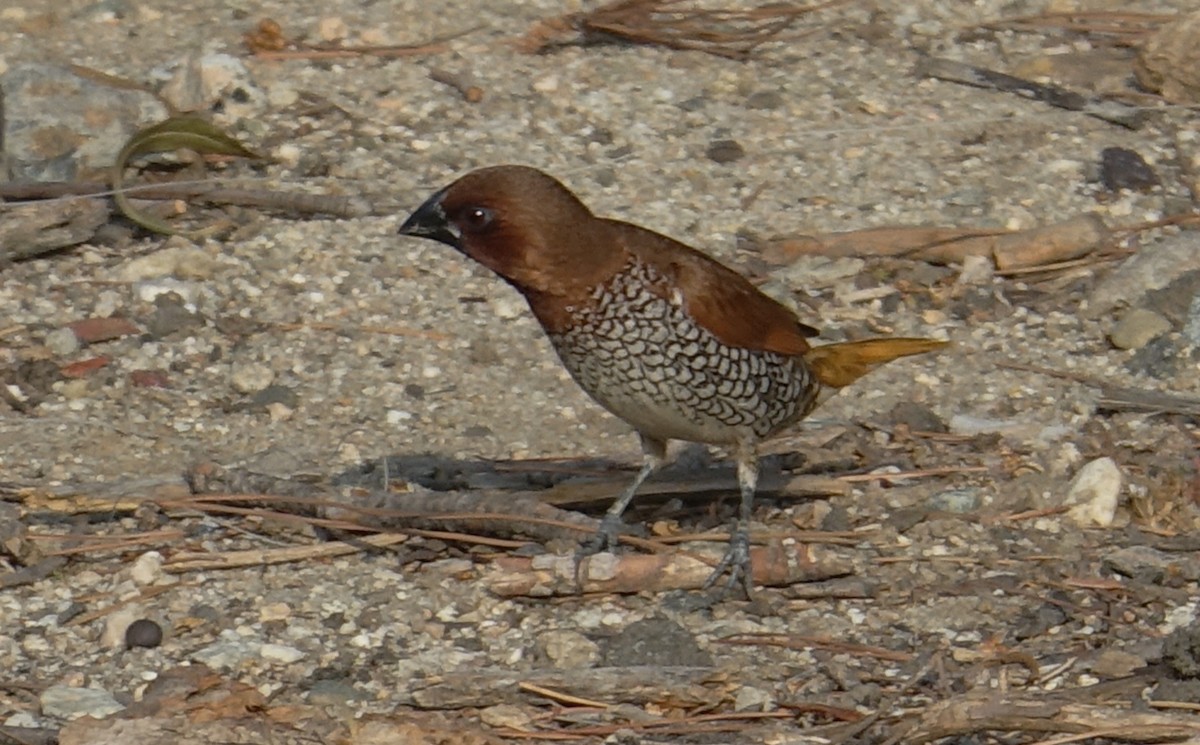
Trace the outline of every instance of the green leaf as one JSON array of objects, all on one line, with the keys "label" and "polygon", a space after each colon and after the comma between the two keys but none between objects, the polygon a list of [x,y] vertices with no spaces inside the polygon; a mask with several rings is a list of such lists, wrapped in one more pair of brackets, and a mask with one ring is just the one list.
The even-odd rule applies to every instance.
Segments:
[{"label": "green leaf", "polygon": [[133,158],[143,155],[185,149],[201,154],[215,154],[258,159],[263,157],[250,150],[211,123],[195,115],[184,115],[171,118],[138,131],[127,142],[118,155],[112,171],[112,184],[114,200],[121,211],[127,218],[142,227],[155,232],[192,238],[202,238],[220,227],[216,226],[197,231],[185,231],[174,228],[165,222],[137,210],[131,205],[123,189],[124,173]]}]

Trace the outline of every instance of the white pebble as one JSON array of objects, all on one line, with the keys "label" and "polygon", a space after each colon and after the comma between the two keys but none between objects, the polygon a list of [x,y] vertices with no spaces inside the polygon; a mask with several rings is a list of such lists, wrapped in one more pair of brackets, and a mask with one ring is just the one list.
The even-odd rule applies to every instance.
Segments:
[{"label": "white pebble", "polygon": [[1095,526],[1106,527],[1112,524],[1116,511],[1123,482],[1123,477],[1120,469],[1112,458],[1104,457],[1089,462],[1080,469],[1071,483],[1067,493],[1066,504],[1076,505],[1068,512],[1068,517],[1078,524],[1085,527]]}]

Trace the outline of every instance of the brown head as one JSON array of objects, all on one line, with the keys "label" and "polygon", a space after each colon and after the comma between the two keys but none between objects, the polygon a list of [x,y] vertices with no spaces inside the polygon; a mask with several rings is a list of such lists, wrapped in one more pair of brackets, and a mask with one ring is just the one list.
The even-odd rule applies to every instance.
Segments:
[{"label": "brown head", "polygon": [[505,165],[474,170],[431,196],[401,226],[399,233],[436,240],[451,246],[489,268],[520,289],[554,294],[586,287],[618,270],[626,258],[608,234],[607,222],[599,219],[561,183],[543,172],[525,166]]}]

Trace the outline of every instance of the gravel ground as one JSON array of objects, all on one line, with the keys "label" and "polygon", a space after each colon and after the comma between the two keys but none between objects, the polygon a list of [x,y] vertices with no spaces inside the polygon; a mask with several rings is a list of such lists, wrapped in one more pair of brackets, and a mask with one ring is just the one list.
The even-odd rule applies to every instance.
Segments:
[{"label": "gravel ground", "polygon": [[[807,597],[795,588],[764,589],[757,604],[726,601],[706,611],[658,594],[531,600],[497,598],[479,578],[490,570],[485,553],[427,538],[390,551],[248,569],[165,573],[147,548],[90,550],[47,578],[0,592],[0,706],[11,726],[50,726],[103,705],[55,706],[51,696],[94,687],[122,705],[142,698],[150,682],[185,663],[203,663],[280,704],[337,705],[356,715],[393,715],[412,706],[448,710],[448,727],[532,727],[550,700],[508,692],[451,706],[432,687],[440,675],[572,673],[546,684],[571,693],[572,676],[616,666],[682,664],[717,669],[724,677],[704,688],[712,700],[674,705],[592,695],[629,703],[594,718],[609,723],[680,711],[793,712],[793,717],[745,722],[735,740],[797,742],[807,728],[879,712],[884,719],[859,741],[883,742],[891,731],[881,723],[949,696],[1015,685],[1032,697],[1120,678],[1161,659],[1163,639],[1196,619],[1199,574],[1193,547],[1178,542],[1197,526],[1194,417],[1105,410],[1098,389],[1069,375],[1163,394],[1200,395],[1192,344],[1179,328],[1140,350],[1115,350],[1107,336],[1124,307],[1100,313],[1114,286],[1136,298],[1134,271],[1113,261],[1050,274],[960,282],[959,269],[896,261],[804,260],[780,269],[764,265],[753,239],[897,225],[1028,228],[1094,212],[1112,227],[1156,220],[1192,207],[1180,166],[1180,133],[1196,125],[1185,111],[1157,112],[1137,131],[1013,96],[912,76],[922,52],[998,69],[1090,51],[1082,37],[981,29],[981,22],[1050,10],[1126,8],[1123,2],[856,2],[812,16],[810,34],[744,63],[652,47],[588,46],[522,56],[509,43],[538,19],[593,6],[539,1],[185,3],[63,0],[52,10],[17,0],[0,7],[0,71],[31,60],[76,63],[140,81],[196,49],[242,56],[255,89],[217,121],[277,161],[258,170],[271,184],[366,197],[374,214],[346,221],[245,214],[233,239],[200,243],[127,234],[5,267],[0,275],[0,364],[32,405],[0,411],[0,482],[42,489],[149,478],[174,479],[196,461],[234,462],[265,451],[283,452],[310,472],[328,474],[390,455],[427,453],[458,460],[598,457],[635,465],[636,437],[574,387],[517,294],[443,246],[396,237],[398,225],[433,190],[473,167],[508,162],[531,164],[561,177],[597,212],[653,227],[736,265],[770,273],[768,286],[832,340],[878,332],[951,339],[951,352],[892,364],[826,404],[792,442],[808,447],[809,470],[948,469],[948,475],[861,483],[830,501],[768,504],[757,515],[768,527],[858,531],[844,548],[861,582],[856,596]],[[344,22],[348,44],[410,44],[466,30],[442,55],[394,60],[264,61],[246,57],[242,37],[264,15],[315,41]],[[178,532],[153,546],[168,560],[181,549],[221,551],[309,541],[308,533],[191,513],[76,524],[77,531],[124,535],[151,526]],[[1081,465],[1109,456],[1126,482],[1111,526],[1082,529],[1059,510]],[[1152,191],[1108,193],[1097,179],[1101,150],[1116,146],[1138,151],[1164,182]],[[55,344],[53,334],[78,319],[115,314],[132,320],[142,332],[76,349]],[[828,646],[737,646],[719,641],[735,633],[823,638],[896,652],[889,658]],[[1124,248],[1197,255],[1195,233],[1139,232]],[[145,616],[167,629],[161,647],[124,650],[124,625]],[[432,67],[472,75],[485,94],[477,104],[428,78]],[[62,379],[57,370],[100,354],[112,362],[89,376]],[[69,530],[29,504],[23,518],[33,533]],[[736,140],[745,154],[729,163],[711,157],[713,142]],[[620,652],[639,638],[670,655],[648,659]],[[1188,10],[1180,1],[1137,4],[1148,13]],[[680,520],[719,526],[723,517],[690,510]],[[1000,366],[1005,362],[1066,372],[1059,377]],[[910,435],[926,426],[948,430],[940,438]],[[726,742],[731,735],[659,735]],[[1008,667],[1040,669],[1037,682]]]}]

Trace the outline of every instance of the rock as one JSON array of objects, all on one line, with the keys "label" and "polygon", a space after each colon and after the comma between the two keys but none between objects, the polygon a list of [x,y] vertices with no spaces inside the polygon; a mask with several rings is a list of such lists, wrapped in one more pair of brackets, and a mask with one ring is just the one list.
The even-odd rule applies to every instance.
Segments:
[{"label": "rock", "polygon": [[115,275],[120,281],[135,282],[172,276],[182,279],[204,280],[211,278],[219,265],[217,261],[203,249],[181,237],[175,236],[166,241],[163,248],[152,253],[129,260],[119,267]]},{"label": "rock", "polygon": [[1181,375],[1186,375],[1195,363],[1200,360],[1200,347],[1184,348],[1183,337],[1170,334],[1165,334],[1157,337],[1135,352],[1125,365],[1131,372],[1164,381],[1176,381]]},{"label": "rock", "polygon": [[250,73],[241,60],[231,55],[222,53],[202,54],[194,53],[157,73],[159,78],[170,76],[159,92],[179,112],[209,111],[220,102],[225,114],[235,119],[244,117],[263,109],[266,103],[266,96],[254,82]]},{"label": "rock", "polygon": [[1138,655],[1116,649],[1107,649],[1102,651],[1092,663],[1091,668],[1092,673],[1103,678],[1121,678],[1130,675],[1137,670],[1146,666],[1147,660]]},{"label": "rock", "polygon": [[263,622],[280,621],[288,619],[291,615],[292,611],[291,606],[287,603],[280,602],[267,604],[259,608],[259,620]]},{"label": "rock", "polygon": [[1109,334],[1109,338],[1113,346],[1119,349],[1131,350],[1140,349],[1153,339],[1171,329],[1171,324],[1169,320],[1154,311],[1143,308],[1136,308],[1125,313]]},{"label": "rock", "polygon": [[482,709],[479,713],[480,722],[491,727],[506,727],[516,731],[532,731],[534,724],[529,707],[512,704],[500,704]]},{"label": "rock", "polygon": [[753,93],[746,98],[746,106],[751,109],[762,110],[775,110],[783,107],[785,103],[785,98],[780,92],[773,90],[764,90]]},{"label": "rock", "polygon": [[1135,61],[1134,70],[1139,83],[1148,90],[1159,92],[1171,103],[1187,105],[1200,103],[1200,47],[1195,42],[1200,36],[1200,10],[1185,15],[1181,14],[1173,17],[1140,44],[1138,56]]},{"label": "rock", "polygon": [[1109,527],[1113,522],[1123,483],[1122,473],[1113,459],[1106,457],[1090,461],[1081,468],[1069,486],[1064,503],[1068,505],[1074,505],[1067,514],[1069,518],[1082,527]]},{"label": "rock", "polygon": [[79,688],[61,685],[51,685],[43,691],[39,699],[42,715],[67,720],[72,720],[84,716],[100,719],[121,711],[125,708],[115,698],[109,691],[96,688]]},{"label": "rock", "polygon": [[187,305],[194,305],[200,294],[199,287],[196,283],[182,281],[169,277],[138,282],[134,285],[138,300],[147,303],[155,303],[160,296],[167,295],[176,295]]},{"label": "rock", "polygon": [[962,488],[943,491],[930,497],[928,504],[930,509],[953,513],[961,514],[973,512],[978,509],[981,503],[982,493],[979,488]]},{"label": "rock", "polygon": [[541,93],[552,93],[557,91],[560,85],[560,81],[558,75],[546,75],[535,80],[531,86],[534,91]]},{"label": "rock", "polygon": [[1183,327],[1194,315],[1192,308],[1195,298],[1200,295],[1200,269],[1186,273],[1176,278],[1163,288],[1146,293],[1143,302],[1143,306],[1165,317],[1174,327]]},{"label": "rock", "polygon": [[990,257],[984,256],[968,255],[963,258],[961,271],[956,281],[960,284],[967,285],[989,285],[994,281],[995,267],[994,261]]},{"label": "rock", "polygon": [[362,694],[350,683],[344,680],[325,679],[315,681],[309,689],[307,698],[310,704],[321,706],[345,706],[351,702],[362,698]]},{"label": "rock", "polygon": [[339,16],[328,16],[318,20],[317,25],[317,33],[321,40],[328,43],[340,41],[349,37],[350,33],[349,25]]},{"label": "rock", "polygon": [[1034,441],[1045,443],[1061,439],[1070,433],[1068,429],[1060,425],[1044,425],[1034,422],[1026,422],[1015,420],[1003,420],[991,419],[964,414],[955,414],[948,423],[949,431],[954,434],[973,436],[984,434],[995,434],[1021,441]]},{"label": "rock", "polygon": [[734,710],[739,712],[746,711],[771,711],[774,707],[774,698],[768,691],[752,686],[739,686],[735,697]]},{"label": "rock", "polygon": [[1109,147],[1101,151],[1100,177],[1105,189],[1115,192],[1124,189],[1141,192],[1148,192],[1161,184],[1159,177],[1139,153],[1130,149],[1118,147]]},{"label": "rock", "polygon": [[643,665],[708,667],[713,665],[712,657],[701,648],[693,636],[679,624],[668,619],[657,618],[637,621],[627,626],[615,636],[607,640],[603,653],[603,664],[607,666],[636,666]]},{"label": "rock", "polygon": [[160,646],[164,636],[162,627],[152,620],[143,618],[135,621],[125,630],[125,643],[126,649],[131,649],[136,647],[153,648]]},{"label": "rock", "polygon": [[156,551],[149,551],[138,557],[130,569],[130,576],[136,584],[144,586],[154,584],[160,581],[164,575],[162,568],[164,560],[162,555]]},{"label": "rock", "polygon": [[299,661],[306,656],[304,652],[291,646],[273,643],[263,643],[259,649],[259,654],[264,660],[286,664],[291,664]]},{"label": "rock", "polygon": [[1163,661],[1178,677],[1186,679],[1195,679],[1200,678],[1200,623],[1193,623],[1189,625],[1178,628],[1174,631],[1164,640],[1163,653]]},{"label": "rock", "polygon": [[947,425],[930,407],[911,401],[902,401],[892,408],[888,417],[893,426],[902,424],[908,427],[911,431],[924,432],[944,433],[948,431]]},{"label": "rock", "polygon": [[214,669],[234,670],[241,666],[244,662],[258,654],[261,643],[241,636],[235,631],[228,629],[221,632],[217,641],[192,653],[191,659]]},{"label": "rock", "polygon": [[68,68],[49,64],[31,63],[12,66],[0,79],[0,99],[3,103],[4,116],[0,118],[0,137],[9,173],[0,175],[15,180],[47,181],[106,180],[108,169],[125,143],[138,129],[167,118],[166,108],[150,93],[119,88],[77,75]]},{"label": "rock", "polygon": [[232,367],[230,378],[231,387],[240,394],[247,395],[259,393],[269,387],[275,381],[275,372],[265,364],[253,362],[254,363],[235,363]]},{"label": "rock", "polygon": [[1164,288],[1188,272],[1200,270],[1200,234],[1193,231],[1166,237],[1156,243],[1145,246],[1098,282],[1090,294],[1083,314],[1091,319],[1099,318],[1121,305],[1140,306],[1142,298],[1151,291]]},{"label": "rock", "polygon": [[299,404],[299,395],[292,389],[283,385],[271,384],[254,395],[249,404],[249,409],[261,409],[266,410],[274,404],[280,404],[294,410]]},{"label": "rock", "polygon": [[1186,342],[1196,347],[1200,347],[1200,294],[1193,297],[1189,307],[1188,313],[1183,325],[1182,335]]},{"label": "rock", "polygon": [[59,328],[48,333],[42,343],[57,357],[67,357],[80,349],[80,340],[71,328]]},{"label": "rock", "polygon": [[544,655],[560,669],[583,669],[593,667],[599,657],[599,648],[597,644],[581,633],[571,630],[553,630],[540,635],[537,642],[539,648]]},{"label": "rock", "polygon": [[203,317],[188,308],[185,300],[178,294],[172,292],[159,295],[154,299],[155,311],[146,321],[147,332],[155,339],[162,339],[177,333],[203,325]]},{"label": "rock", "polygon": [[1191,582],[1200,578],[1200,560],[1190,553],[1169,553],[1147,546],[1137,545],[1116,550],[1104,556],[1103,563],[1107,569],[1132,578],[1139,582],[1149,584],[1161,584],[1168,578],[1177,581]]},{"label": "rock", "polygon": [[746,153],[744,149],[736,140],[728,139],[713,140],[706,150],[705,155],[714,162],[720,164],[726,164],[734,162],[744,157]]}]

